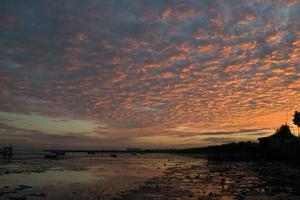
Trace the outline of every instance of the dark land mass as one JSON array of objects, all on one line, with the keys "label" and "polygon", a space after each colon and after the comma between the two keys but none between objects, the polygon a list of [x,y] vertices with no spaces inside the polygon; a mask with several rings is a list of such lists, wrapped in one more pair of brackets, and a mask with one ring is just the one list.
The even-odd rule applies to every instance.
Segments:
[{"label": "dark land mass", "polygon": [[261,160],[259,161],[267,160],[288,161],[295,162],[299,162],[300,158],[300,141],[299,137],[294,136],[291,132],[288,125],[282,125],[274,134],[268,137],[258,138],[259,143],[249,142],[244,142],[232,143],[214,146],[205,147],[201,148],[196,148],[184,149],[175,151],[175,152],[185,154],[202,154],[207,155],[207,158],[211,160]]}]

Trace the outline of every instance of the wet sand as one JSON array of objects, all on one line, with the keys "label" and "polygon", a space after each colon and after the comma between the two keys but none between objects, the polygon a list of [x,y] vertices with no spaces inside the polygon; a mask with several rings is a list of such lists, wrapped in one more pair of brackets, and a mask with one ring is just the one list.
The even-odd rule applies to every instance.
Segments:
[{"label": "wet sand", "polygon": [[122,199],[129,200],[140,199],[144,200],[151,199],[193,199],[197,200],[214,199],[228,200],[233,199],[263,200],[274,199],[300,199],[300,173],[299,168],[282,163],[266,162],[209,162],[204,159],[185,156],[163,155],[141,155],[133,156],[128,155],[116,158],[102,157],[89,158],[89,157],[49,161],[42,159],[18,162],[4,165],[0,165],[0,200],[17,200],[40,199],[49,200],[68,199],[72,200],[101,199]]},{"label": "wet sand", "polygon": [[167,169],[164,175],[147,181],[137,189],[131,191],[126,194],[119,197],[119,199],[133,200],[144,199],[142,200],[153,199],[184,199],[207,200],[212,200],[216,199],[221,200],[266,200],[273,199],[280,200],[284,199],[289,200],[293,200],[300,199],[299,177],[300,171],[281,163],[275,163],[227,162],[218,162],[194,161],[190,163],[182,163],[174,167]]}]

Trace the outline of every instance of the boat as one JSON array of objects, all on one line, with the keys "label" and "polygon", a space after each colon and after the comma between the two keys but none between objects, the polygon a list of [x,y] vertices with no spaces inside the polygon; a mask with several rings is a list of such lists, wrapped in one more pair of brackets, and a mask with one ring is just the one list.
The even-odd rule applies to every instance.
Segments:
[{"label": "boat", "polygon": [[115,158],[119,157],[116,155],[118,154],[110,154],[110,157]]},{"label": "boat", "polygon": [[59,154],[53,153],[46,153],[44,156],[45,159],[57,159],[58,155]]}]

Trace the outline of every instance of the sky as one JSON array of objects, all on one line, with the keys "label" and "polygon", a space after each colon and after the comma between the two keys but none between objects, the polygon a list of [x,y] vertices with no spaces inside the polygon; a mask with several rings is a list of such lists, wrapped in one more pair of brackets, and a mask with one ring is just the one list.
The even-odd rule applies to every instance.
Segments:
[{"label": "sky", "polygon": [[282,124],[288,123],[296,134],[296,127],[292,125],[292,115],[295,110],[300,110],[300,2],[296,0],[251,0],[247,1],[229,0],[52,0],[0,0],[0,144],[11,144],[19,148],[80,148],[105,149],[133,147],[146,148],[180,148],[213,145],[239,141],[257,141],[258,137],[269,135]]}]

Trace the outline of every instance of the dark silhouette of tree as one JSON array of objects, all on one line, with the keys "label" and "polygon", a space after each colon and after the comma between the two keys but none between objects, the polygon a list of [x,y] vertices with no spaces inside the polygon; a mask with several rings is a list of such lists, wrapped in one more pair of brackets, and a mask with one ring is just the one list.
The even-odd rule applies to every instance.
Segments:
[{"label": "dark silhouette of tree", "polygon": [[298,135],[299,137],[299,133],[300,121],[300,112],[296,111],[295,112],[293,122],[298,128]]}]

